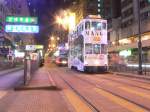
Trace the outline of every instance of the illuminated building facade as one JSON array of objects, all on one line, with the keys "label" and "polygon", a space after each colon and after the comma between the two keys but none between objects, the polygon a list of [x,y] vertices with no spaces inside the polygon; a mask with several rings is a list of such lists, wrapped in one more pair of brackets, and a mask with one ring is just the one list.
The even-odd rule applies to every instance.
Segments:
[{"label": "illuminated building facade", "polygon": [[[125,58],[126,65],[127,64],[131,63],[138,64],[138,11],[138,1],[136,0],[121,0],[121,5],[120,3],[121,9],[121,13],[120,17],[116,18],[112,20],[112,27],[110,33],[110,46],[108,50],[110,54],[113,53],[117,53],[119,56],[119,53],[125,50],[127,50],[125,51],[131,50],[131,55],[129,56],[120,56]],[[142,55],[143,60],[143,63],[150,63],[150,3],[148,3],[148,0],[140,0],[140,12],[141,28],[141,32],[142,48],[143,52],[142,50],[143,56]]]}]

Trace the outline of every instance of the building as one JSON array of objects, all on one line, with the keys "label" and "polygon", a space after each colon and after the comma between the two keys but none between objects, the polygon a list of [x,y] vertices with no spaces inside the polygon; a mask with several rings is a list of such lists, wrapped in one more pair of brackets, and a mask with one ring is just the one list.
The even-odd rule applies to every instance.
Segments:
[{"label": "building", "polygon": [[6,22],[5,23],[6,16],[30,16],[30,14],[28,8],[27,1],[25,0],[0,0],[0,23],[1,27],[0,34],[0,54],[4,54],[6,56],[10,50],[13,50],[17,48],[17,49],[24,50],[24,46],[27,44],[33,44],[35,43],[34,36],[31,34],[24,34],[12,33],[8,33],[4,31]]},{"label": "building", "polygon": [[[29,2],[28,4],[27,0],[4,0],[5,7],[8,9],[9,13],[7,13],[7,17],[8,15],[13,16],[20,16],[27,17],[25,16],[29,17],[30,16],[29,7],[28,9]],[[35,40],[34,39],[34,35],[30,34],[19,34],[7,33],[6,36],[7,38],[11,39],[14,43],[19,45],[22,44],[23,46],[27,44],[34,44]]]},{"label": "building", "polygon": [[11,39],[10,39],[6,37],[6,32],[5,34],[4,29],[5,25],[4,27],[5,21],[5,19],[8,14],[10,14],[10,13],[7,7],[5,7],[5,3],[4,0],[0,0],[0,57],[6,57],[8,53],[10,48],[13,47]]},{"label": "building", "polygon": [[[128,64],[131,63],[137,64],[138,62],[138,22],[138,0],[121,0],[121,13],[120,17],[112,19],[112,28],[110,32],[110,46],[108,50],[110,54],[113,53],[117,54],[119,56],[124,58],[124,62]],[[148,0],[140,0],[140,12],[141,30],[141,37],[143,50],[142,52],[143,62],[145,63],[149,63],[150,61],[150,3],[148,3]],[[127,56],[125,55],[127,54],[122,55],[121,51],[131,52],[129,54],[131,55]]]},{"label": "building", "polygon": [[89,15],[100,15],[101,17],[106,19],[111,18],[111,0],[64,0],[64,3],[68,5],[68,3],[70,7],[67,7],[68,8],[73,12],[77,13],[76,14],[76,18],[78,24],[79,22],[79,21]]}]

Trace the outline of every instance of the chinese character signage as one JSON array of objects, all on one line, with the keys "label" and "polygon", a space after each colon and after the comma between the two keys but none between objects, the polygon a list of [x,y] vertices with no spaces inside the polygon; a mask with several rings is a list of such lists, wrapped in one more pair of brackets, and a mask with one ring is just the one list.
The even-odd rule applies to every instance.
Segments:
[{"label": "chinese character signage", "polygon": [[39,31],[39,26],[35,25],[6,25],[5,27],[5,31],[8,32],[22,33],[38,33]]},{"label": "chinese character signage", "polygon": [[11,16],[7,16],[6,18],[6,22],[11,23],[22,23],[33,24],[37,24],[38,22],[37,17],[19,17]]}]

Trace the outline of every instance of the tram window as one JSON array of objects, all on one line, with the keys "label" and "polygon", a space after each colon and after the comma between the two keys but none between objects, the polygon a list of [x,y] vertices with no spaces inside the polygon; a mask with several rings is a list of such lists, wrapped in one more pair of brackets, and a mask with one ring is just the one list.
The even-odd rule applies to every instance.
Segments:
[{"label": "tram window", "polygon": [[106,23],[102,23],[102,29],[106,29]]},{"label": "tram window", "polygon": [[101,44],[101,54],[106,54],[107,52],[107,45],[105,44]]},{"label": "tram window", "polygon": [[96,54],[100,54],[100,44],[93,44],[93,53]]},{"label": "tram window", "polygon": [[87,21],[85,23],[85,29],[88,30],[90,29],[90,23],[91,22]]},{"label": "tram window", "polygon": [[86,54],[92,54],[92,44],[88,44],[90,43],[86,44],[85,45],[85,50]]},{"label": "tram window", "polygon": [[81,29],[82,32],[84,30],[84,26],[82,24]]},{"label": "tram window", "polygon": [[92,29],[95,30],[101,30],[101,26],[102,26],[100,22],[92,22]]}]

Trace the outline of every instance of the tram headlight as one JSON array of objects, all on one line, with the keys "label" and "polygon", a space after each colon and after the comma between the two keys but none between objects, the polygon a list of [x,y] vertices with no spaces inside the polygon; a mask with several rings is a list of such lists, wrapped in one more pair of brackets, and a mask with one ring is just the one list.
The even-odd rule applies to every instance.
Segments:
[{"label": "tram headlight", "polygon": [[88,62],[86,61],[83,63],[86,65],[88,65]]},{"label": "tram headlight", "polygon": [[99,65],[100,64],[98,60],[95,60],[94,64],[97,65]]}]

